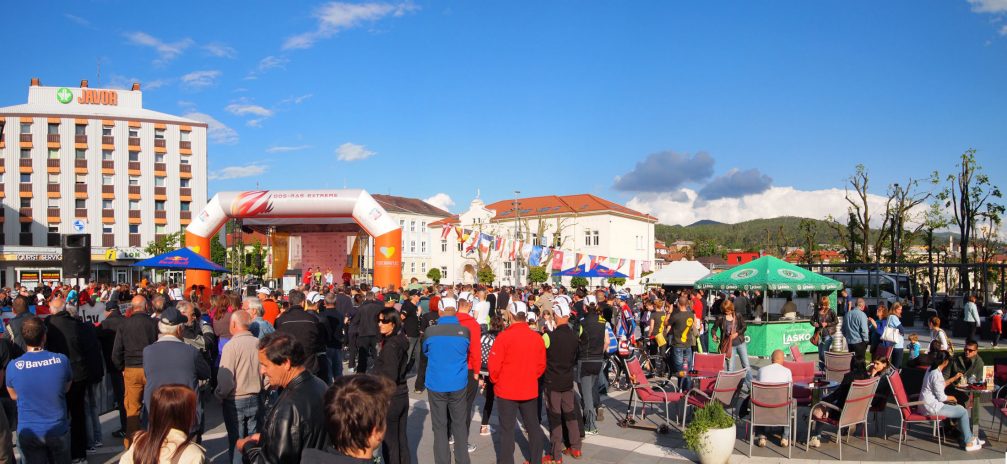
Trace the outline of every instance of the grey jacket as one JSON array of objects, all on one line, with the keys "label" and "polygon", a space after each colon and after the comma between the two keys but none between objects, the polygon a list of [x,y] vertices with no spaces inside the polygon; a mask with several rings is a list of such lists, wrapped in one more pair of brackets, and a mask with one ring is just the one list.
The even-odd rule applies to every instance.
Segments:
[{"label": "grey jacket", "polygon": [[867,315],[861,309],[855,308],[845,315],[843,327],[843,334],[846,339],[848,344],[853,344],[869,342],[869,328]]}]

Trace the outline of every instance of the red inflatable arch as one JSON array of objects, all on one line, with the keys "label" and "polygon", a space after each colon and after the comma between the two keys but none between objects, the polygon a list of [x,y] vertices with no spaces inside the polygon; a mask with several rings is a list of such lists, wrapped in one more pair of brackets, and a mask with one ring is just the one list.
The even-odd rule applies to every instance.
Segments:
[{"label": "red inflatable arch", "polygon": [[[206,258],[210,259],[210,241],[230,218],[247,219],[246,223],[269,225],[314,224],[341,224],[354,223],[374,238],[374,284],[380,287],[401,285],[401,230],[398,223],[364,190],[316,190],[221,192],[213,197],[202,212],[187,226],[185,233],[187,247]],[[188,270],[186,274],[186,284],[189,289],[194,285],[211,286],[209,271]]]}]

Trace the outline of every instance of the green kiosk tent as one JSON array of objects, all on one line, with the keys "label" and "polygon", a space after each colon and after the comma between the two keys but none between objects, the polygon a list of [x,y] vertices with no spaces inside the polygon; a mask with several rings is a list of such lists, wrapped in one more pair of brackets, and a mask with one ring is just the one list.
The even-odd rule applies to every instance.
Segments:
[{"label": "green kiosk tent", "polygon": [[[842,283],[771,256],[765,256],[750,262],[701,279],[695,283],[695,288],[707,290],[723,290],[727,291],[740,290],[827,292],[833,293],[843,287]],[[775,321],[777,322],[749,323],[746,334],[749,354],[753,356],[768,356],[776,349],[785,349],[795,343],[799,343],[802,352],[816,352],[818,348],[809,342],[814,330],[808,321]],[[830,296],[834,307],[835,301],[834,296]]]}]

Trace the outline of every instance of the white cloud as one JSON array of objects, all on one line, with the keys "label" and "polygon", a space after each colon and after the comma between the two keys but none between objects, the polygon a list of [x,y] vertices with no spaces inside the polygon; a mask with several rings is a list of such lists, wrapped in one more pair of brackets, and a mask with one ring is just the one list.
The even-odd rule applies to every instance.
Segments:
[{"label": "white cloud", "polygon": [[[842,221],[847,215],[848,204],[845,199],[845,190],[837,188],[807,191],[798,190],[792,187],[772,187],[763,192],[736,198],[726,198],[703,201],[697,201],[698,193],[690,189],[683,189],[673,192],[637,195],[627,202],[627,207],[658,217],[661,223],[686,225],[705,219],[728,223],[736,223],[754,219],[793,216],[824,219],[830,214]],[[880,225],[881,219],[873,214],[883,214],[885,197],[871,194],[869,198],[869,207],[872,212],[872,225],[876,227]]]},{"label": "white cloud", "polygon": [[93,28],[90,21],[85,18],[68,13],[64,13],[64,17],[73,22],[81,26],[94,29]]},{"label": "white cloud", "polygon": [[217,70],[203,70],[199,71],[194,71],[184,75],[181,78],[182,84],[188,88],[196,90],[205,88],[214,85],[216,80],[222,73]]},{"label": "white cloud", "polygon": [[444,193],[438,193],[428,198],[423,200],[427,203],[443,210],[450,212],[450,208],[454,205],[454,201],[448,194]]},{"label": "white cloud", "polygon": [[1004,25],[1000,28],[999,33],[1002,36],[1007,36],[1007,25]]},{"label": "white cloud", "polygon": [[237,53],[234,48],[222,43],[216,42],[207,44],[202,47],[204,51],[211,55],[216,57],[233,59],[237,57]]},{"label": "white cloud", "polygon": [[251,165],[241,166],[231,166],[225,167],[217,171],[212,172],[208,174],[208,179],[213,180],[221,180],[232,179],[256,176],[263,174],[266,170],[266,166],[255,164]]},{"label": "white cloud", "polygon": [[316,11],[315,16],[318,20],[318,27],[314,30],[290,37],[283,43],[283,49],[303,49],[312,47],[316,41],[330,37],[341,31],[357,27],[366,22],[373,22],[389,16],[399,17],[409,12],[416,11],[418,7],[409,2],[397,4],[393,4],[373,2],[357,4],[338,2],[331,2],[324,5]]},{"label": "white cloud", "polygon": [[225,107],[225,110],[233,114],[240,116],[251,115],[263,117],[269,117],[273,115],[273,111],[259,105],[240,103],[231,103]]},{"label": "white cloud", "polygon": [[282,100],[283,103],[287,103],[300,104],[305,101],[313,97],[313,94],[309,94],[299,95],[301,96],[290,97]]},{"label": "white cloud", "polygon": [[133,44],[154,48],[157,52],[159,57],[154,64],[164,64],[181,55],[184,51],[194,43],[191,39],[185,38],[175,42],[168,43],[154,37],[144,32],[131,32],[123,34]]},{"label": "white cloud", "polygon": [[183,118],[191,119],[206,123],[208,125],[207,136],[211,141],[220,144],[234,144],[238,142],[239,137],[237,132],[233,129],[209,115],[201,112],[191,112],[184,115]]},{"label": "white cloud", "polygon": [[253,80],[257,79],[259,75],[273,69],[285,69],[285,65],[290,62],[288,58],[281,56],[277,56],[269,55],[260,60],[256,68],[248,73],[244,79],[247,80]]},{"label": "white cloud", "polygon": [[1007,0],[967,0],[972,6],[972,11],[979,13],[1002,13],[1007,12]]},{"label": "white cloud", "polygon": [[154,79],[156,80],[149,81],[142,84],[141,90],[153,90],[164,86],[168,84],[170,80],[164,79]]},{"label": "white cloud", "polygon": [[374,151],[367,150],[363,145],[359,145],[347,142],[341,145],[336,149],[336,153],[338,156],[338,160],[343,161],[353,161],[366,159],[376,154]]},{"label": "white cloud", "polygon": [[294,146],[271,146],[265,150],[270,153],[279,153],[299,151],[311,148],[313,147],[310,145],[298,145]]}]

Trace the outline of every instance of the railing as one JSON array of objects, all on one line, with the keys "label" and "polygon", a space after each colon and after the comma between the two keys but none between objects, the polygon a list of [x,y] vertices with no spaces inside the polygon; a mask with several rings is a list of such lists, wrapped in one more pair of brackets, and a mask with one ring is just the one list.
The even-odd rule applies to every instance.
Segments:
[{"label": "railing", "polygon": [[76,144],[77,143],[87,143],[88,141],[88,136],[86,135],[75,135],[74,139]]},{"label": "railing", "polygon": [[114,136],[102,136],[102,144],[104,144],[109,145],[114,144]]},{"label": "railing", "polygon": [[58,134],[47,134],[47,142],[58,143],[60,142],[60,135]]},{"label": "railing", "polygon": [[87,164],[87,160],[85,159],[76,159],[75,162],[75,168],[82,168],[86,169],[88,167]]},{"label": "railing", "polygon": [[28,142],[28,143],[32,142],[32,134],[20,134],[19,137],[20,142]]},{"label": "railing", "polygon": [[184,197],[188,197],[192,195],[191,191],[192,189],[188,187],[183,187],[179,189],[179,195]]},{"label": "railing", "polygon": [[102,246],[105,247],[113,247],[114,245],[114,234],[106,233],[102,235]]},{"label": "railing", "polygon": [[22,192],[31,192],[33,191],[31,183],[20,183],[19,187],[19,191]]},{"label": "railing", "polygon": [[47,208],[47,216],[50,217],[60,217],[60,210],[59,208],[55,208],[49,207],[51,208]]},{"label": "railing", "polygon": [[185,173],[191,173],[191,165],[187,164],[180,164],[179,168],[180,172]]},{"label": "railing", "polygon": [[[155,241],[162,241],[165,239],[166,235],[167,234],[155,234],[154,239],[155,237]],[[136,245],[134,246],[138,246],[140,245]]]},{"label": "railing", "polygon": [[59,159],[47,159],[47,167],[53,167],[58,168],[62,165],[61,164]]},{"label": "railing", "polygon": [[86,218],[87,216],[87,209],[85,208],[75,208],[75,212],[74,217],[77,218]]},{"label": "railing", "polygon": [[155,163],[154,166],[154,170],[159,172],[163,172],[166,171],[166,163]]},{"label": "railing", "polygon": [[138,195],[141,194],[141,187],[139,186],[128,186],[128,194],[134,195]]},{"label": "railing", "polygon": [[129,246],[133,247],[137,247],[141,246],[141,241],[140,234],[130,234],[129,237]]},{"label": "railing", "polygon": [[191,142],[189,141],[180,141],[179,146],[180,149],[191,149]]},{"label": "railing", "polygon": [[154,194],[157,195],[166,195],[166,187],[154,187]]},{"label": "railing", "polygon": [[32,161],[32,159],[28,158],[22,158],[20,159],[19,160],[19,166],[22,167],[31,167],[33,166]]},{"label": "railing", "polygon": [[132,219],[140,219],[141,217],[141,211],[139,210],[129,210],[129,218]]},{"label": "railing", "polygon": [[103,209],[102,212],[102,217],[114,218],[114,210],[112,209]]},{"label": "railing", "polygon": [[60,187],[62,186],[59,184],[47,184],[47,192],[54,193],[58,193],[61,191]]},{"label": "railing", "polygon": [[30,208],[20,208],[19,211],[19,216],[22,217],[28,217],[28,218],[32,217],[32,208],[28,207]]},{"label": "railing", "polygon": [[134,170],[138,171],[141,170],[141,163],[137,161],[132,161],[128,162],[128,170]]},{"label": "railing", "polygon": [[115,162],[110,160],[103,160],[102,163],[102,169],[110,169],[114,170],[115,166]]},{"label": "railing", "polygon": [[180,219],[184,219],[191,220],[191,211],[181,211],[180,214]]},{"label": "railing", "polygon": [[140,144],[140,138],[138,137],[129,137],[128,140],[128,145],[131,146],[139,146]]},{"label": "railing", "polygon": [[154,215],[155,219],[166,219],[166,211],[164,210],[156,210]]},{"label": "railing", "polygon": [[102,193],[110,193],[114,194],[115,190],[114,189],[114,185],[102,185]]},{"label": "railing", "polygon": [[154,142],[154,146],[156,147],[165,148],[166,146],[166,140],[164,139],[155,139]]}]

